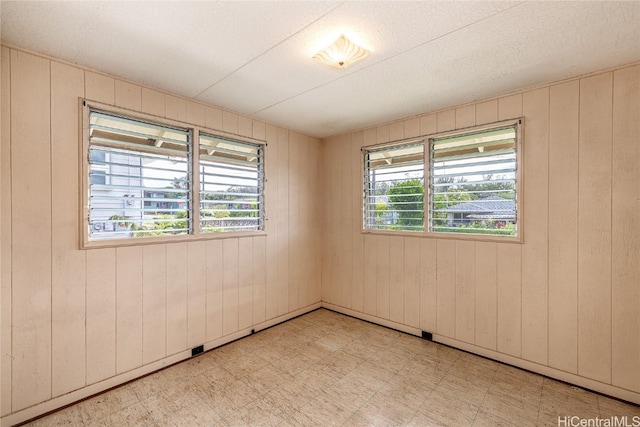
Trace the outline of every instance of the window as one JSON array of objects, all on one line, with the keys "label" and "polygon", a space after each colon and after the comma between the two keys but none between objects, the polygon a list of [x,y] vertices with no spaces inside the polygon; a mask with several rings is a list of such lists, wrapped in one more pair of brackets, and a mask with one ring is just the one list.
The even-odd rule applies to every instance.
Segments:
[{"label": "window", "polygon": [[199,161],[200,175],[200,228],[203,233],[220,232],[225,232],[262,229],[263,215],[263,150],[262,146],[212,135],[200,134],[200,157]]},{"label": "window", "polygon": [[131,117],[126,113],[117,113],[98,107],[85,105],[85,127],[87,134],[84,147],[84,179],[83,204],[86,216],[83,225],[83,242],[88,247],[114,244],[114,239],[150,238],[191,239],[216,233],[260,231],[264,229],[264,163],[264,145],[226,135],[202,132],[197,128],[169,121],[161,123],[156,121]]},{"label": "window", "polygon": [[98,111],[91,110],[89,120],[89,159],[90,163],[89,182],[89,238],[94,239],[153,236],[189,233],[191,226],[189,215],[189,146],[191,135],[190,131],[131,119]]},{"label": "window", "polygon": [[[428,234],[455,233],[459,236],[466,235],[479,235],[483,238],[495,238],[491,236],[519,237],[518,228],[519,213],[518,208],[519,192],[518,169],[521,120],[517,120],[430,136],[426,140],[405,141],[364,149],[364,230],[407,231],[420,232]],[[425,196],[425,175],[428,189]]]},{"label": "window", "polygon": [[433,232],[444,232],[516,236],[517,230],[517,144],[518,128],[517,123],[476,130],[429,138],[430,153],[429,229]]},{"label": "window", "polygon": [[366,229],[381,230],[393,230],[420,231],[424,229],[424,141],[412,142],[369,150],[365,150],[365,200],[364,211]]}]

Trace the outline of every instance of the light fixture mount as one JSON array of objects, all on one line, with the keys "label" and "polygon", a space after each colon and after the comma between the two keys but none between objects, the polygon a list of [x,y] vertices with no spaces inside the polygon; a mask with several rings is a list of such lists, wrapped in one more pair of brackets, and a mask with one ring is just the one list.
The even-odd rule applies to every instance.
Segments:
[{"label": "light fixture mount", "polygon": [[369,54],[368,50],[356,44],[350,40],[343,34],[342,34],[331,44],[314,55],[313,58],[325,64],[335,68],[342,69],[365,57]]}]

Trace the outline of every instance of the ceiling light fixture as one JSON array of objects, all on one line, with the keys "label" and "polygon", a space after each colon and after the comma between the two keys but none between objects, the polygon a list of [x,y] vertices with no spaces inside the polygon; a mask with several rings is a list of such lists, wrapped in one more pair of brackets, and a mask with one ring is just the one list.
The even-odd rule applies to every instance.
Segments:
[{"label": "ceiling light fixture", "polygon": [[369,54],[369,51],[354,43],[343,35],[342,35],[331,44],[314,55],[313,58],[319,61],[335,68],[342,69],[363,58]]}]

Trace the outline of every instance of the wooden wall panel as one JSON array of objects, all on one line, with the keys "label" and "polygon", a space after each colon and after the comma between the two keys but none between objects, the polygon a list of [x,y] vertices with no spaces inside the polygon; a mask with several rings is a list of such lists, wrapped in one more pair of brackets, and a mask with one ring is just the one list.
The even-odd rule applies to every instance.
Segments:
[{"label": "wooden wall panel", "polygon": [[364,142],[364,132],[357,132],[352,135],[350,147],[350,154],[352,167],[351,174],[351,208],[352,226],[351,230],[352,248],[350,255],[352,257],[353,269],[351,276],[352,289],[351,308],[360,312],[364,312],[364,242],[362,233],[363,223],[363,161],[361,149]]},{"label": "wooden wall panel", "polygon": [[228,335],[238,330],[239,311],[239,242],[237,239],[225,239],[223,242],[223,335]]},{"label": "wooden wall panel", "polygon": [[434,239],[420,239],[420,258],[419,262],[420,274],[420,328],[425,331],[433,333],[437,332],[437,259],[438,255],[437,248],[437,241]]},{"label": "wooden wall panel", "polygon": [[206,299],[206,315],[205,336],[207,341],[211,341],[218,338],[222,337],[223,333],[223,240],[208,240],[206,243],[206,290],[207,294]]},{"label": "wooden wall panel", "polygon": [[611,347],[601,345],[611,342],[611,182],[612,144],[612,73],[606,73],[580,80],[579,171],[579,200],[578,235],[579,242],[578,261],[578,374],[607,383],[611,382]]},{"label": "wooden wall panel", "polygon": [[[516,244],[501,244],[498,248],[497,295],[497,350],[513,356],[520,357],[521,353],[522,313],[522,291],[521,287],[522,279],[522,245]],[[522,116],[522,94],[515,94],[498,99],[498,119],[503,120],[517,118]],[[526,158],[523,164],[526,170]],[[526,206],[526,196],[524,196],[524,203]],[[521,217],[525,223],[527,219]]]},{"label": "wooden wall panel", "polygon": [[612,384],[640,392],[640,205],[640,65],[614,72],[613,85],[612,207],[612,356]]},{"label": "wooden wall panel", "polygon": [[404,240],[405,245],[404,250],[404,307],[403,314],[404,318],[401,323],[417,328],[420,327],[420,275],[421,271],[420,266],[420,239],[407,237]]},{"label": "wooden wall panel", "polygon": [[314,244],[311,238],[314,225],[312,218],[311,202],[313,198],[317,197],[317,193],[311,193],[310,177],[309,162],[310,164],[309,151],[309,138],[301,135],[299,139],[300,148],[299,153],[300,160],[298,164],[300,184],[299,187],[299,215],[298,228],[299,238],[301,242],[301,252],[298,260],[299,264],[298,297],[298,307],[307,307],[311,302],[310,293],[310,287],[311,267],[313,263],[312,245]]},{"label": "wooden wall panel", "polygon": [[238,239],[238,328],[242,329],[250,327],[253,321],[253,274],[252,270],[253,256],[253,238],[247,237]]},{"label": "wooden wall panel", "polygon": [[239,119],[238,114],[223,110],[222,115],[222,130],[229,133],[238,134],[239,132]]},{"label": "wooden wall panel", "polygon": [[267,145],[265,155],[265,174],[267,182],[265,184],[265,211],[266,215],[265,228],[267,233],[266,242],[267,260],[266,275],[265,313],[267,320],[276,317],[278,312],[278,273],[279,267],[277,262],[278,256],[278,237],[279,213],[277,201],[278,201],[278,173],[277,169],[278,159],[278,141],[277,139],[278,131],[275,126],[269,125],[266,128],[266,135]]},{"label": "wooden wall panel", "polygon": [[218,130],[222,130],[222,125],[223,117],[222,110],[217,108],[207,106],[205,109],[205,126],[210,129]]},{"label": "wooden wall panel", "polygon": [[161,117],[165,117],[165,97],[163,93],[151,89],[145,88],[141,88],[141,111],[148,114],[155,115]]},{"label": "wooden wall panel", "polygon": [[476,242],[475,261],[475,282],[476,286],[475,309],[475,344],[479,346],[493,350],[497,349],[497,243],[491,242]]},{"label": "wooden wall panel", "polygon": [[187,103],[184,99],[169,95],[165,95],[165,111],[166,117],[173,120],[182,121],[187,121]]},{"label": "wooden wall panel", "polygon": [[85,97],[89,100],[96,101],[112,105],[115,105],[115,80],[111,77],[101,74],[89,71],[85,71]]},{"label": "wooden wall panel", "polygon": [[389,319],[390,311],[390,237],[381,235],[375,237],[375,248],[376,293],[376,315],[383,319]]},{"label": "wooden wall panel", "polygon": [[376,268],[376,236],[365,234],[363,237],[363,266],[364,270],[363,275],[363,312],[369,315],[376,315],[377,309],[377,291]]},{"label": "wooden wall panel", "polygon": [[520,244],[500,244],[497,251],[498,259],[497,284],[497,351],[517,357],[521,357],[521,282],[522,278],[521,269],[521,257]]},{"label": "wooden wall panel", "polygon": [[498,120],[498,100],[491,100],[489,101],[482,102],[475,105],[475,124],[480,125],[495,122]]},{"label": "wooden wall panel", "polygon": [[[206,109],[204,105],[197,102],[191,101],[187,101],[187,121],[188,123],[200,126],[206,126]],[[251,133],[245,135],[251,137]]]},{"label": "wooden wall panel", "polygon": [[77,68],[52,62],[51,68],[51,170],[52,224],[57,224],[52,229],[52,257],[56,261],[52,263],[52,332],[52,395],[57,396],[85,386],[85,252],[78,250],[79,236],[78,214],[79,208],[79,191],[78,170],[79,160],[78,139],[79,119],[77,98],[84,96],[84,73]]},{"label": "wooden wall panel", "polygon": [[206,338],[205,324],[206,314],[206,241],[199,241],[197,242],[188,242],[187,247],[187,343],[188,348],[192,348],[204,343]]},{"label": "wooden wall panel", "polygon": [[239,116],[238,119],[238,134],[244,136],[249,137],[253,137],[253,121],[251,118],[243,116]]},{"label": "wooden wall panel", "polygon": [[437,328],[436,333],[451,337],[455,337],[455,309],[456,287],[455,283],[456,269],[456,264],[455,241],[437,239],[437,246],[436,275],[437,279],[436,300],[436,312],[437,316],[436,323]]},{"label": "wooden wall panel", "polygon": [[325,166],[328,172],[328,182],[329,202],[325,214],[328,215],[326,235],[329,243],[328,254],[327,277],[329,281],[328,294],[328,301],[338,305],[342,305],[341,296],[342,298],[341,287],[343,280],[340,269],[342,254],[340,245],[341,237],[341,222],[340,213],[342,212],[341,205],[341,189],[342,181],[341,162],[339,161],[341,152],[340,139],[330,144]]},{"label": "wooden wall panel", "polygon": [[[51,218],[50,111],[50,64],[47,60],[12,50],[11,61],[11,170],[27,172],[14,175],[12,181],[12,335],[12,410],[21,409],[48,399],[51,395],[51,268],[52,264],[51,241]],[[37,116],[42,120],[32,120]]]},{"label": "wooden wall panel", "polygon": [[389,319],[398,323],[403,323],[404,319],[405,277],[405,248],[404,237],[396,236],[389,237]]},{"label": "wooden wall panel", "polygon": [[116,372],[116,264],[115,249],[107,248],[87,251],[86,256],[86,311],[86,381],[89,385],[114,376]]},{"label": "wooden wall panel", "polygon": [[550,87],[549,160],[549,262],[549,324],[548,365],[572,373],[577,373],[578,350],[577,345],[578,316],[577,312],[578,284],[577,272],[578,268],[577,254],[578,248],[578,163],[579,80]]},{"label": "wooden wall panel", "polygon": [[331,163],[329,160],[331,141],[324,141],[320,153],[320,169],[324,173],[321,186],[322,202],[321,235],[322,235],[321,244],[321,301],[330,301],[330,278],[331,274],[330,263],[331,258],[330,253],[330,248],[331,238],[329,234],[332,217],[330,214],[330,203],[331,197],[329,179]]},{"label": "wooden wall panel", "polygon": [[187,247],[187,243],[173,243],[166,246],[167,265],[167,323],[166,346],[167,355],[175,354],[187,348],[187,312],[188,290],[187,280],[188,278],[187,264],[188,260]]},{"label": "wooden wall panel", "polygon": [[522,247],[522,358],[547,365],[547,337],[548,305],[548,220],[549,210],[555,208],[549,205],[549,178],[548,155],[549,119],[549,88],[543,88],[523,94],[523,113],[525,117],[523,153],[524,163],[524,231],[525,241]]},{"label": "wooden wall panel", "polygon": [[166,308],[167,302],[166,295],[167,291],[166,252],[166,245],[161,244],[143,246],[142,277],[142,353],[143,365],[158,360],[166,356]]},{"label": "wooden wall panel", "polygon": [[116,373],[126,372],[142,365],[142,275],[142,247],[131,246],[116,248]]},{"label": "wooden wall panel", "polygon": [[288,274],[289,280],[287,293],[288,295],[288,311],[295,311],[299,306],[299,286],[302,274],[302,267],[301,262],[302,258],[303,244],[300,233],[300,223],[301,219],[300,214],[300,165],[301,161],[300,156],[300,136],[292,131],[289,135],[289,171],[288,202],[289,206],[288,233],[288,270]]},{"label": "wooden wall panel", "polygon": [[437,113],[436,118],[437,128],[437,132],[443,132],[456,129],[456,113],[453,109]]},{"label": "wooden wall panel", "polygon": [[278,217],[277,236],[277,248],[275,260],[278,266],[277,287],[277,315],[283,315],[288,311],[289,303],[288,295],[289,289],[289,228],[288,230],[290,216],[289,207],[289,133],[285,130],[278,127],[277,142],[278,147],[277,154],[277,165],[276,169],[278,185],[277,200]]},{"label": "wooden wall panel", "polygon": [[475,326],[476,290],[475,286],[476,274],[475,270],[476,256],[476,251],[475,242],[469,241],[455,241],[455,258],[456,262],[455,269],[455,338],[461,341],[471,343],[475,343]]},{"label": "wooden wall panel", "polygon": [[456,129],[460,129],[473,126],[475,125],[476,114],[475,110],[476,106],[474,105],[470,105],[462,107],[455,109],[455,125]]},{"label": "wooden wall panel", "polygon": [[350,155],[351,139],[351,135],[347,135],[339,141],[339,148],[341,155],[336,159],[340,159],[340,174],[341,178],[340,183],[340,208],[336,213],[339,217],[340,255],[339,265],[341,281],[339,295],[340,304],[345,307],[351,308],[353,303],[352,299],[353,287],[353,283],[351,279],[353,272],[353,238],[352,231],[354,228],[354,223],[352,203],[352,193],[353,181],[352,177],[354,166]]},{"label": "wooden wall panel", "polygon": [[140,111],[141,109],[141,87],[130,83],[119,80],[115,80],[115,105],[119,107],[126,108],[131,110]]},{"label": "wooden wall panel", "polygon": [[253,238],[251,270],[252,276],[252,324],[254,324],[266,321],[266,308],[265,304],[266,288],[266,248],[267,238],[263,236]]},{"label": "wooden wall panel", "polygon": [[436,114],[428,114],[430,115],[420,116],[420,135],[429,135],[434,134],[438,132],[437,125],[437,118]]},{"label": "wooden wall panel", "polygon": [[11,396],[12,392],[11,373],[11,354],[6,350],[11,348],[11,314],[12,310],[11,303],[11,237],[11,183],[12,179],[11,158],[11,55],[11,49],[1,46],[0,77],[1,86],[0,129],[0,250],[0,400],[0,417],[8,414],[11,410]]},{"label": "wooden wall panel", "polygon": [[322,266],[321,262],[322,254],[322,221],[323,215],[322,190],[325,186],[324,183],[324,171],[317,160],[321,158],[321,143],[317,140],[310,140],[309,147],[309,159],[316,159],[316,161],[311,161],[308,169],[310,178],[309,181],[309,186],[312,196],[310,202],[311,213],[310,215],[309,230],[311,234],[311,245],[312,261],[310,272],[309,292],[311,303],[320,302],[322,289]]}]

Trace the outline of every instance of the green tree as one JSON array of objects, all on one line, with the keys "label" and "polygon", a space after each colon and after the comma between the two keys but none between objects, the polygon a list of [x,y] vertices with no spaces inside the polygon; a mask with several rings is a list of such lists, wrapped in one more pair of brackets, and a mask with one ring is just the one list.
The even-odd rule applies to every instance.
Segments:
[{"label": "green tree", "polygon": [[415,178],[395,183],[388,191],[389,199],[392,209],[398,213],[397,225],[404,229],[416,229],[423,226],[424,210],[424,183],[419,179]]}]

